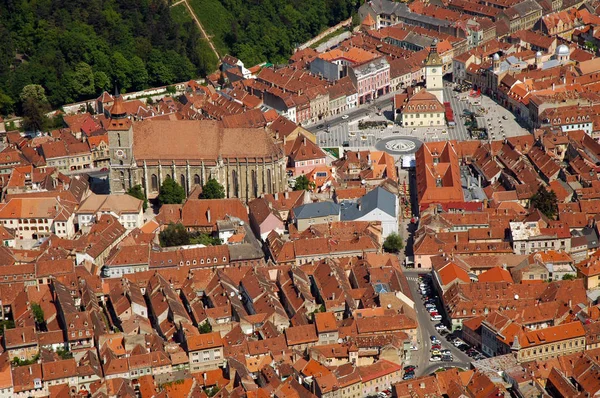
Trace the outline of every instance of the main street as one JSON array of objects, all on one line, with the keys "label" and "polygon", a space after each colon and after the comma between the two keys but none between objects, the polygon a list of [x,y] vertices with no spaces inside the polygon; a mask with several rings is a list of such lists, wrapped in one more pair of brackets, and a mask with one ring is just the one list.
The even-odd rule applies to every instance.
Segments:
[{"label": "main street", "polygon": [[[412,295],[415,301],[415,308],[417,315],[419,343],[418,350],[411,353],[413,359],[411,365],[416,366],[415,373],[417,377],[429,374],[440,368],[456,367],[466,369],[470,368],[470,358],[464,353],[450,343],[436,331],[434,325],[439,322],[431,321],[430,316],[423,303],[419,289],[418,274],[425,272],[422,270],[405,270],[404,272],[407,278]],[[436,336],[442,345],[442,349],[450,349],[454,360],[451,362],[429,362],[430,356],[431,343],[430,336]],[[439,309],[442,304],[438,297],[436,306],[437,305]]]}]

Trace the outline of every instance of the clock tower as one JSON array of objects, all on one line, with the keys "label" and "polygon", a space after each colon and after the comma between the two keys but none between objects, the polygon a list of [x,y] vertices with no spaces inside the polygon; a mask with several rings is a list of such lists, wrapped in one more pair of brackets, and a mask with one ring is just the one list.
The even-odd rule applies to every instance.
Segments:
[{"label": "clock tower", "polygon": [[442,69],[443,65],[442,61],[437,51],[437,40],[434,40],[431,45],[429,53],[425,61],[425,67],[426,87],[427,91],[435,95],[442,105],[444,103],[443,84],[443,73]]},{"label": "clock tower", "polygon": [[114,105],[110,109],[110,120],[108,124],[107,131],[109,143],[109,154],[110,162],[109,175],[110,193],[124,193],[135,184],[132,170],[135,164],[133,157],[133,134],[132,121],[128,117],[124,106],[122,97],[117,94],[114,101]]}]

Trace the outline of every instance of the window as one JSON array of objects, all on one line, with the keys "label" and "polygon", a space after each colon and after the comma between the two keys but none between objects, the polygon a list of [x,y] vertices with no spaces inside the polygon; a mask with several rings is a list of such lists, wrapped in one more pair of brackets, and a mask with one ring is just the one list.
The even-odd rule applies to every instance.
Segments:
[{"label": "window", "polygon": [[158,190],[158,179],[156,174],[152,174],[151,177],[151,188],[152,192],[157,192]]},{"label": "window", "polygon": [[197,174],[195,174],[194,177],[194,183],[195,185],[199,185],[201,184],[201,180],[199,175]]}]

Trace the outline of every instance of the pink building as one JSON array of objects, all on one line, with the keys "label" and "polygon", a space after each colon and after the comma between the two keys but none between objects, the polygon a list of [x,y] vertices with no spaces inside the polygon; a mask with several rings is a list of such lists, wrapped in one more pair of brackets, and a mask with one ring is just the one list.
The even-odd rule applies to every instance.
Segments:
[{"label": "pink building", "polygon": [[384,57],[379,58],[359,65],[354,66],[350,68],[350,76],[357,88],[359,103],[362,104],[390,92],[390,65]]},{"label": "pink building", "polygon": [[293,175],[296,176],[308,173],[317,166],[325,165],[326,161],[326,154],[318,145],[302,134],[299,134],[297,138],[293,141],[286,143],[285,151],[288,158],[288,168],[292,170]]}]

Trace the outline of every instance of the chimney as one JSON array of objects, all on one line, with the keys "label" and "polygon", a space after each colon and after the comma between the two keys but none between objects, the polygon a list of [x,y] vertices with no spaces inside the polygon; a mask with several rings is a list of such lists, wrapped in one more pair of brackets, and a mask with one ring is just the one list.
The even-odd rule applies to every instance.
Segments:
[{"label": "chimney", "polygon": [[285,199],[289,199],[289,191],[285,191],[284,195]]},{"label": "chimney", "polygon": [[420,388],[423,389],[425,389],[425,383],[423,382],[420,383]]},{"label": "chimney", "polygon": [[278,193],[275,193],[274,196],[275,201],[278,201]]},{"label": "chimney", "polygon": [[211,221],[211,215],[210,208],[208,208],[206,212],[207,221],[210,223]]},{"label": "chimney", "polygon": [[31,366],[27,367],[29,368],[29,374],[32,375],[32,367]]}]

